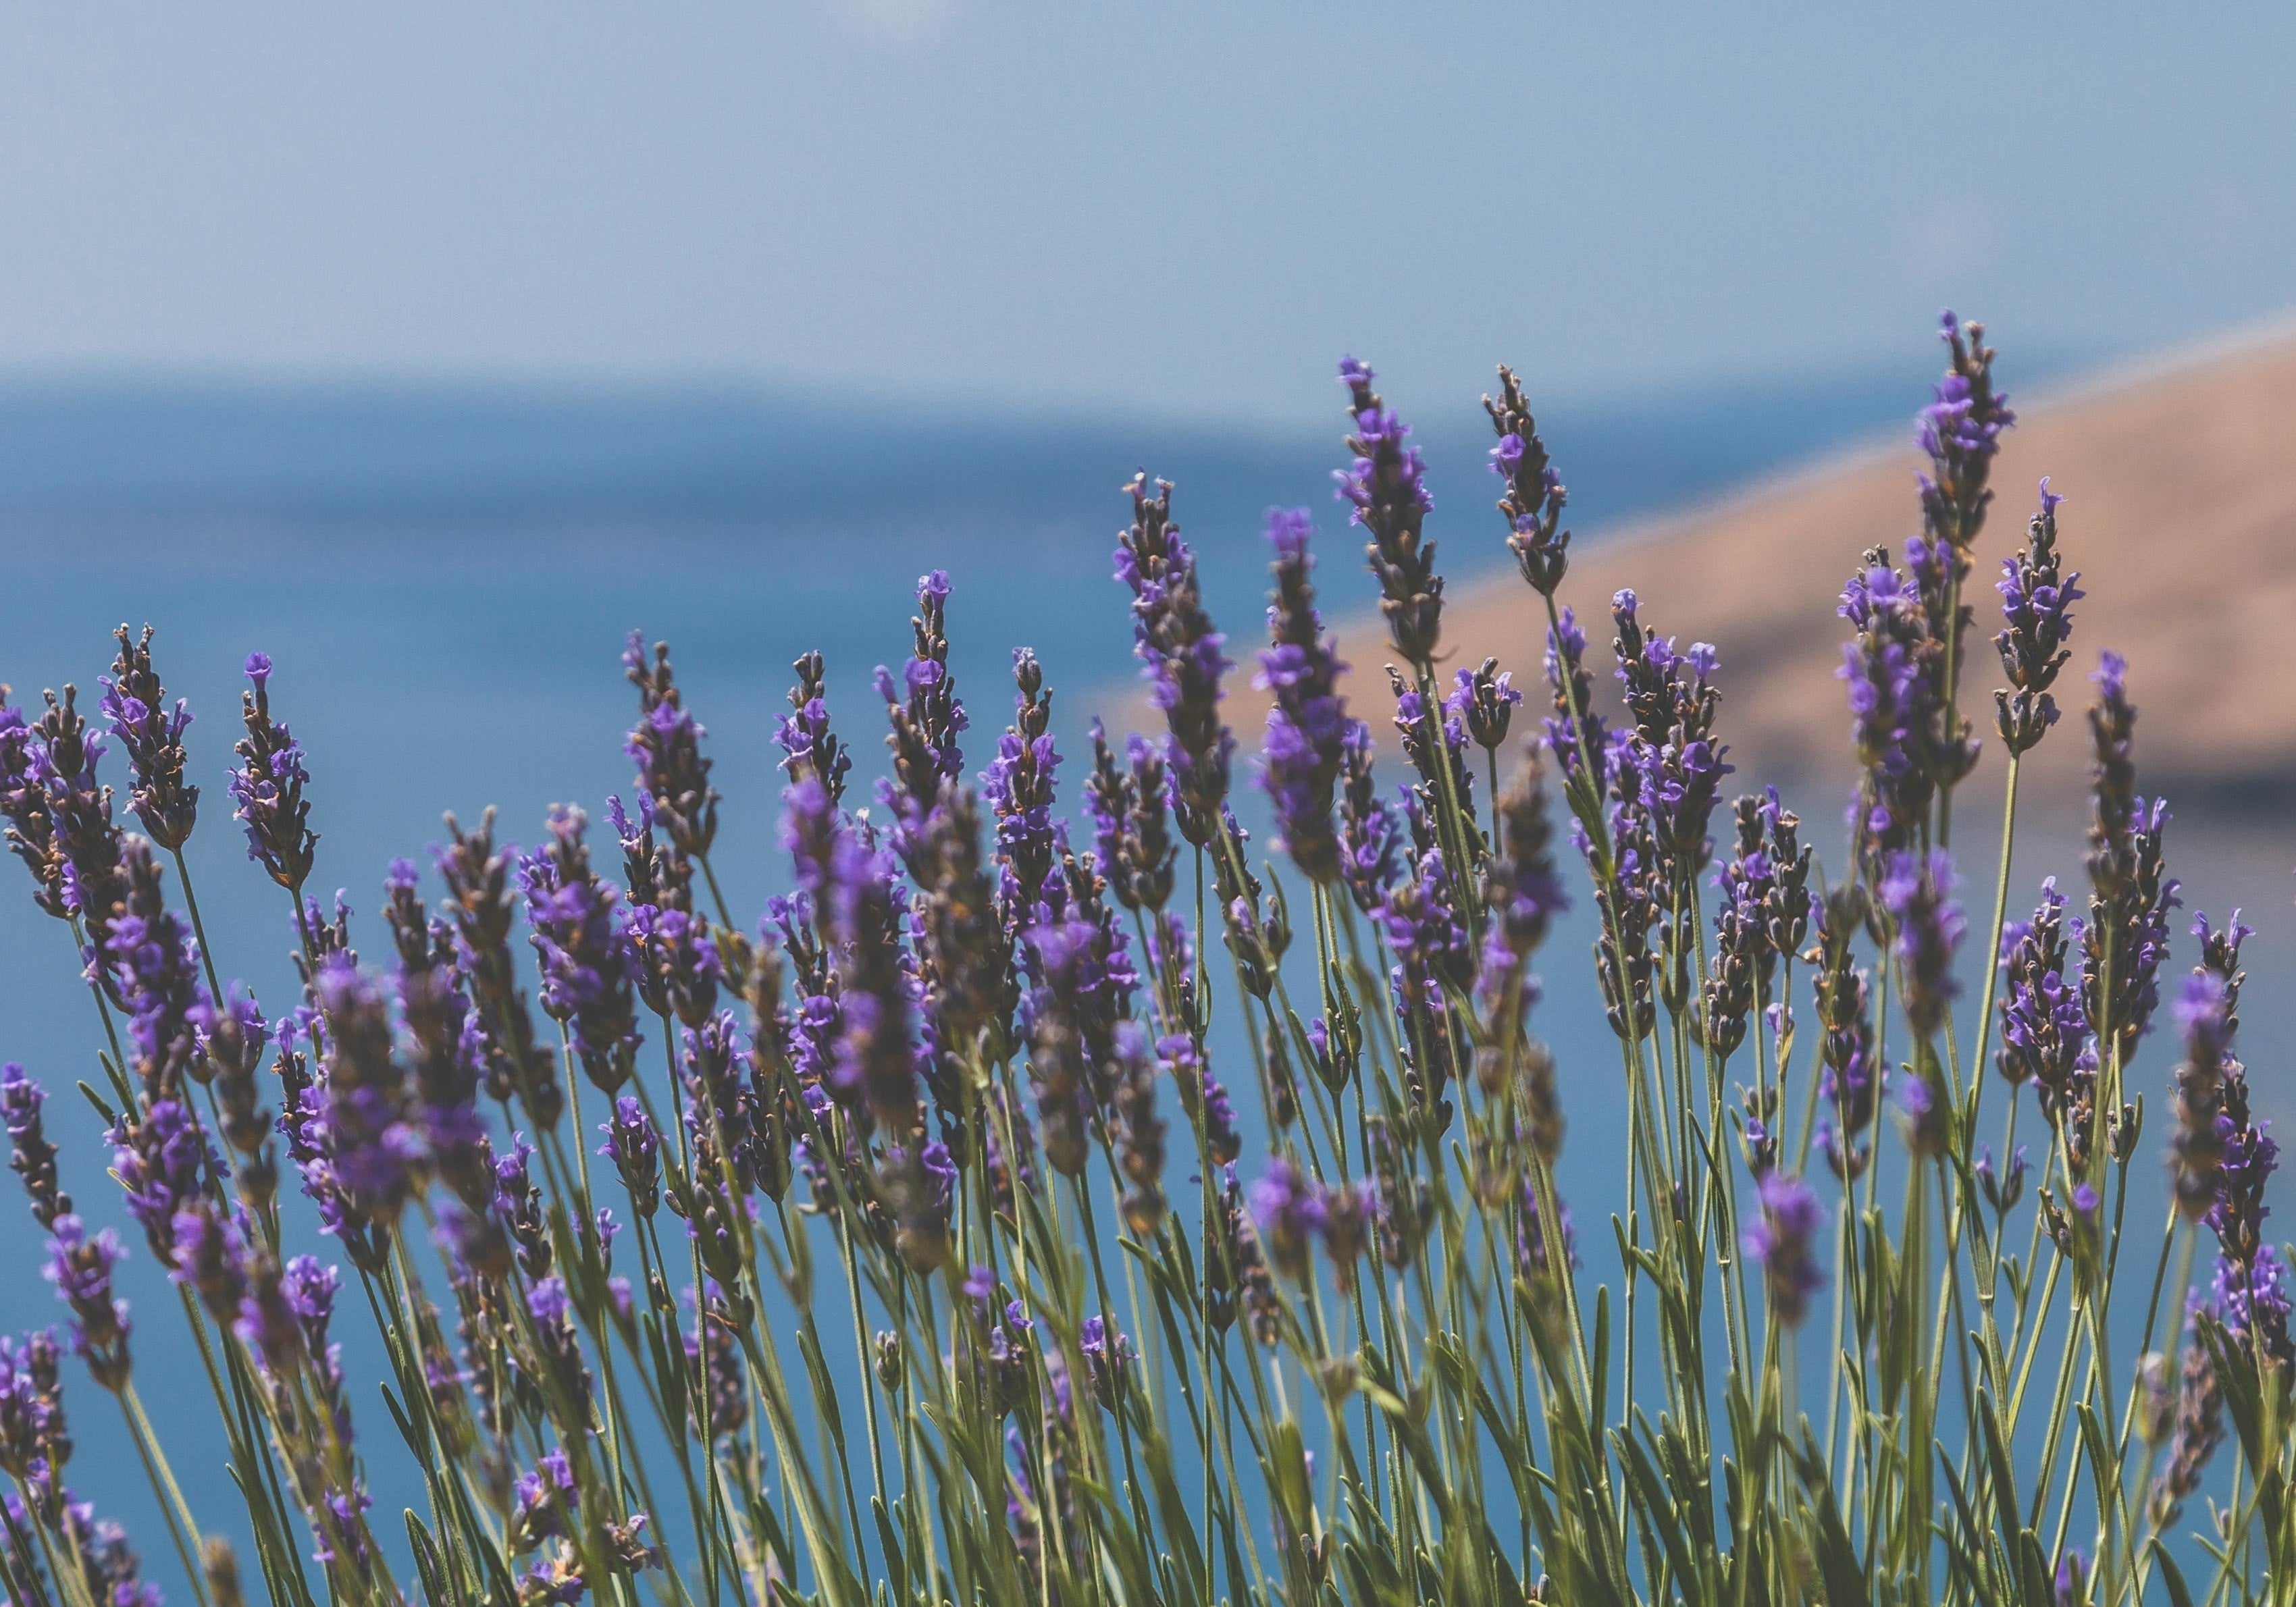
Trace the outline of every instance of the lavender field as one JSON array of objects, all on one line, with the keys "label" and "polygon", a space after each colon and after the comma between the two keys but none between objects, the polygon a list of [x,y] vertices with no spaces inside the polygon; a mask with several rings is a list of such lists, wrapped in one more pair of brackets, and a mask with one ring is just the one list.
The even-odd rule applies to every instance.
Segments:
[{"label": "lavender field", "polygon": [[[1,405],[0,529],[20,579],[0,607],[6,804],[21,871],[0,935],[6,1113],[30,1213],[0,1236],[13,1332],[0,1373],[12,1599],[323,1601],[2288,1601],[2296,1561],[2284,1484],[2291,1365],[2269,1125],[2292,1107],[2288,844],[2268,810],[2162,808],[2146,765],[2146,672],[2084,631],[2080,594],[2133,583],[2083,557],[2080,501],[1989,478],[2011,410],[1978,332],[1948,324],[1948,368],[1916,428],[1928,465],[1891,550],[1810,553],[1844,579],[1832,720],[1857,791],[1805,772],[1777,794],[1732,734],[1733,620],[1644,615],[1632,594],[1581,595],[1573,568],[1617,524],[1892,428],[1921,404],[1921,373],[1575,410],[1500,384],[1478,435],[1459,406],[1415,434],[1352,365],[1323,439],[1033,421],[924,431],[900,452],[868,409],[250,402],[32,396]],[[2072,748],[2093,779],[2074,799],[2029,793],[2005,883],[2004,777]],[[1518,620],[1510,656],[1478,672],[1443,634],[1456,599]]]}]

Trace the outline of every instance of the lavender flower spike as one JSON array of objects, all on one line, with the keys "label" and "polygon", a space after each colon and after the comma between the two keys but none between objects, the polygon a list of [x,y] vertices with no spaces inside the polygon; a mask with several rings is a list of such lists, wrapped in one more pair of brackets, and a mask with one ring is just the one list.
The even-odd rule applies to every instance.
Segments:
[{"label": "lavender flower spike", "polygon": [[30,1199],[32,1214],[44,1228],[52,1228],[59,1218],[72,1213],[71,1198],[61,1189],[55,1147],[45,1136],[43,1115],[45,1094],[40,1084],[29,1078],[20,1064],[11,1062],[0,1067],[0,1120],[4,1122],[12,1150],[10,1165],[21,1179]]},{"label": "lavender flower spike", "polygon": [[2209,1349],[2201,1336],[2201,1327],[2210,1319],[2204,1311],[2195,1311],[2184,1350],[2174,1426],[2167,1464],[2155,1478],[2150,1495],[2150,1518],[2157,1529],[2174,1521],[2186,1499],[2198,1489],[2204,1469],[2224,1436],[2224,1391]]},{"label": "lavender flower spike", "polygon": [[1316,605],[1309,542],[1313,525],[1307,509],[1272,509],[1267,519],[1267,536],[1276,553],[1273,568],[1275,584],[1268,611],[1271,645],[1260,652],[1261,673],[1255,685],[1272,693],[1260,781],[1273,805],[1285,849],[1308,880],[1327,884],[1340,874],[1340,843],[1332,821],[1332,793],[1341,772],[1350,723],[1336,685],[1346,667],[1337,660]]},{"label": "lavender flower spike", "polygon": [[1993,638],[2012,687],[1996,692],[1997,730],[2013,756],[2030,750],[2060,717],[2049,690],[2070,654],[2064,644],[2071,634],[2071,604],[2087,594],[2078,586],[2079,573],[2063,574],[2056,547],[2056,509],[2066,498],[2051,492],[2046,477],[2040,483],[2040,509],[2030,522],[2028,545],[2003,562],[2005,578],[1998,583],[2005,628]]},{"label": "lavender flower spike", "polygon": [[638,768],[639,787],[652,797],[657,815],[672,843],[688,858],[707,857],[717,832],[718,794],[709,780],[713,761],[701,755],[701,741],[708,733],[685,708],[675,680],[667,642],[656,643],[649,662],[642,632],[632,631],[623,655],[627,676],[640,693],[641,718],[628,734],[625,750]]},{"label": "lavender flower spike", "polygon": [[793,712],[781,719],[775,739],[785,753],[783,767],[793,782],[810,774],[829,790],[832,804],[840,800],[852,760],[833,733],[826,706],[825,668],[822,652],[813,650],[800,656],[792,666],[797,680],[789,695]]},{"label": "lavender flower spike", "polygon": [[67,683],[61,699],[52,693],[45,694],[46,707],[37,726],[45,761],[41,769],[57,900],[42,906],[56,914],[79,917],[86,941],[84,955],[91,980],[100,982],[114,1003],[125,1008],[114,975],[102,963],[102,947],[110,920],[125,898],[119,859],[123,835],[112,820],[112,793],[98,778],[97,763],[105,750],[102,737],[92,734],[76,706],[76,687]]},{"label": "lavender flower spike", "polygon": [[1790,1327],[1799,1326],[1807,1315],[1809,1299],[1825,1282],[1812,1250],[1823,1226],[1823,1210],[1814,1192],[1801,1179],[1774,1170],[1762,1177],[1759,1188],[1760,1218],[1743,1230],[1743,1248],[1750,1258],[1763,1267],[1769,1307],[1775,1318]]},{"label": "lavender flower spike", "polygon": [[1223,655],[1225,640],[1202,606],[1194,557],[1171,518],[1171,483],[1158,480],[1153,496],[1144,471],[1126,487],[1134,504],[1134,522],[1120,535],[1113,571],[1132,591],[1136,652],[1152,687],[1151,699],[1165,714],[1169,733],[1167,755],[1177,821],[1185,840],[1200,848],[1214,842],[1229,786],[1234,738],[1221,719],[1222,680],[1230,662]]},{"label": "lavender flower spike", "polygon": [[2188,978],[2176,1011],[2185,1038],[2185,1056],[2176,1073],[2175,1127],[2172,1134],[2170,1166],[2177,1209],[2187,1222],[2198,1223],[2218,1204],[2226,1148],[2223,1117],[2226,1067],[2231,1054],[2232,1031],[2226,985],[2216,974],[2202,969]]},{"label": "lavender flower spike", "polygon": [[90,1236],[78,1216],[65,1215],[54,1220],[45,1275],[74,1315],[73,1345],[102,1387],[116,1391],[126,1384],[131,1373],[127,1303],[112,1293],[113,1272],[125,1255],[116,1234],[108,1227]]},{"label": "lavender flower spike", "polygon": [[230,790],[248,839],[250,858],[262,865],[274,881],[299,897],[311,870],[318,835],[308,829],[309,805],[302,791],[310,780],[304,750],[285,725],[272,719],[267,687],[274,666],[267,653],[250,652],[244,669],[252,688],[243,693],[243,719],[248,734],[235,745],[242,764],[231,778]]},{"label": "lavender flower spike", "polygon": [[1424,463],[1418,448],[1406,444],[1410,431],[1372,389],[1376,376],[1369,367],[1350,357],[1341,359],[1338,375],[1348,389],[1354,430],[1345,440],[1355,459],[1349,469],[1334,472],[1338,498],[1354,505],[1353,521],[1371,536],[1365,556],[1382,589],[1382,608],[1398,653],[1423,670],[1432,664],[1439,644],[1443,581],[1434,570],[1434,544],[1423,540],[1422,527],[1432,504],[1424,484]]},{"label": "lavender flower spike", "polygon": [[586,839],[587,818],[578,808],[554,806],[548,823],[551,843],[520,858],[518,876],[541,970],[543,1007],[551,1018],[567,1024],[571,1042],[590,1079],[610,1096],[630,1077],[639,1043],[633,989],[635,959],[615,918],[617,894],[593,872]]},{"label": "lavender flower spike", "polygon": [[876,688],[887,705],[891,729],[886,740],[893,754],[893,778],[879,781],[879,795],[898,824],[895,844],[905,855],[946,786],[964,780],[964,757],[957,740],[970,724],[947,665],[947,603],[952,590],[946,572],[935,570],[919,578],[917,613],[912,619],[915,645],[898,681],[881,665],[876,673]]},{"label": "lavender flower spike", "polygon": [[2136,793],[2134,753],[2135,708],[2127,697],[2125,659],[2107,650],[2092,680],[2100,690],[2089,714],[2095,755],[2091,767],[2092,815],[2087,860],[2092,889],[2088,920],[2082,931],[2084,1001],[2093,1029],[2112,1039],[2103,1048],[2127,1062],[2147,1029],[2159,1000],[2158,974],[2169,944],[2169,911],[2179,904],[2179,882],[2165,874],[2164,835],[2169,815],[2163,799],[2146,799]]},{"label": "lavender flower spike", "polygon": [[1498,367],[1501,398],[1484,397],[1483,405],[1499,440],[1490,453],[1491,467],[1507,487],[1497,505],[1511,528],[1508,542],[1526,581],[1543,596],[1552,598],[1567,571],[1570,532],[1559,527],[1568,494],[1543,442],[1518,378],[1509,367]]},{"label": "lavender flower spike", "polygon": [[1938,849],[1925,857],[1911,853],[1896,854],[1890,861],[1877,893],[1895,928],[1894,947],[1903,971],[1907,1021],[1919,1038],[1932,1039],[1944,1025],[1948,1009],[1960,988],[1952,969],[1955,952],[1966,930],[1965,916],[1948,897],[1956,883],[1950,856]]},{"label": "lavender flower spike", "polygon": [[1443,702],[1447,715],[1461,722],[1472,742],[1494,755],[1506,742],[1514,707],[1523,701],[1521,692],[1513,686],[1512,672],[1498,671],[1496,658],[1487,658],[1479,668],[1472,670],[1462,666],[1456,673],[1454,692]]},{"label": "lavender flower spike", "polygon": [[62,879],[63,863],[55,843],[55,828],[47,799],[48,753],[20,709],[8,701],[10,688],[0,683],[0,816],[9,848],[34,879],[36,903],[44,912],[62,919],[70,914],[63,900]]},{"label": "lavender flower spike", "polygon": [[1949,350],[1949,369],[1934,389],[1935,401],[1920,414],[1917,441],[1931,462],[1930,471],[1918,479],[1925,526],[1931,540],[1951,546],[1964,572],[1993,496],[1987,483],[2002,432],[2016,422],[2005,392],[1996,390],[1991,373],[1996,352],[1984,344],[1984,324],[1973,322],[1964,325],[1949,309],[1940,316],[1939,336]]},{"label": "lavender flower spike", "polygon": [[2002,1045],[1995,1062],[2002,1076],[2013,1085],[2030,1079],[2039,1086],[2045,1103],[2061,1101],[2089,1032],[2077,981],[2065,977],[2067,943],[2063,931],[2064,898],[2052,876],[2043,881],[2041,900],[2030,922],[2012,922],[2003,933],[2003,959],[2008,982],[2002,1006]]},{"label": "lavender flower spike", "polygon": [[154,629],[146,624],[140,642],[131,642],[129,628],[124,622],[115,631],[120,650],[111,675],[102,678],[102,709],[112,731],[125,747],[135,783],[130,801],[149,836],[164,849],[180,849],[195,827],[200,789],[186,781],[183,734],[193,719],[186,702],[178,698],[170,710],[149,650]]}]

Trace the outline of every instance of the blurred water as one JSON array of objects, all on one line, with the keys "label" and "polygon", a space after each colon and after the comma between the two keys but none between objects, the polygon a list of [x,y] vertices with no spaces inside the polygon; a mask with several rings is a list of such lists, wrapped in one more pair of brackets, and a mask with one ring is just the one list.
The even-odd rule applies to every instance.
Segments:
[{"label": "blurred water", "polygon": [[[931,566],[952,572],[954,664],[974,717],[968,758],[985,761],[1009,707],[1008,649],[1034,645],[1051,676],[1072,800],[1087,714],[1124,696],[1130,668],[1125,598],[1106,562],[1128,509],[1117,488],[1140,463],[1179,482],[1177,509],[1239,658],[1258,635],[1264,560],[1259,519],[1271,502],[1316,508],[1329,612],[1358,613],[1373,594],[1328,488],[1338,436],[1248,439],[1171,425],[981,419],[937,424],[849,403],[804,410],[742,400],[635,402],[273,394],[148,398],[101,392],[0,400],[0,674],[24,703],[71,679],[92,709],[116,623],[153,621],[161,674],[199,715],[190,737],[204,814],[187,852],[221,972],[247,980],[275,1011],[293,997],[287,903],[246,860],[224,788],[245,653],[272,654],[274,706],[310,748],[319,890],[346,888],[364,947],[383,952],[377,890],[387,862],[439,839],[439,812],[502,808],[504,837],[531,841],[550,803],[601,804],[630,779],[619,743],[634,706],[616,659],[629,628],[671,639],[688,701],[707,725],[725,803],[718,865],[730,901],[745,920],[778,885],[775,724],[795,654],[818,645],[830,658],[833,709],[865,774],[874,773],[880,718],[867,672],[906,653],[913,579]],[[1858,436],[1906,414],[1923,394],[1915,371],[1554,414],[1547,424],[1583,526],[1656,508]],[[95,1070],[96,1026],[62,926],[36,913],[13,864],[0,871],[0,1048],[46,1082],[68,1185],[92,1219],[121,1222],[90,1111],[70,1089]],[[1541,1028],[1556,1046],[1571,1133],[1562,1176],[1595,1276],[1616,1261],[1606,1226],[1624,1136],[1615,1047],[1579,967],[1592,927],[1582,907],[1553,939]],[[127,1226],[141,1379],[203,1521],[231,1529],[209,1395],[138,1234]],[[2282,841],[2218,831],[2191,852],[2191,903],[2263,905],[2252,969],[2268,974],[2292,958]],[[1447,570],[1467,578],[1505,562],[1470,421],[1428,430]],[[76,1484],[128,1521],[163,1578],[164,1536],[127,1445],[96,1391],[75,1381]],[[0,1207],[0,1276],[10,1329],[53,1321],[29,1219]],[[2263,1103],[2284,1113],[2291,1013],[2283,989],[2263,987],[2244,1012]],[[373,1396],[360,1396],[382,1522],[416,1490]],[[348,1300],[340,1323],[355,1378],[383,1372],[364,1316]],[[1248,749],[1259,701],[1239,673],[1231,705]],[[1833,801],[1804,805],[1822,854],[1833,848]],[[2029,900],[2045,857],[2029,853],[2013,882]],[[2051,869],[2078,873],[2070,840],[2045,856]],[[1989,871],[1968,890],[1973,914],[1990,896]]]}]

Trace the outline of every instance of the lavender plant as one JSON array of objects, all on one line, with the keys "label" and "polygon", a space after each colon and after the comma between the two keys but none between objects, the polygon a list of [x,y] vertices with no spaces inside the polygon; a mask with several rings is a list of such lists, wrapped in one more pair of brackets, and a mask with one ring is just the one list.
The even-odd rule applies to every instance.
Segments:
[{"label": "lavender plant", "polygon": [[[619,864],[602,865],[583,810],[554,808],[527,852],[498,846],[493,816],[383,879],[388,963],[371,964],[312,898],[324,775],[273,712],[273,662],[252,653],[231,795],[253,861],[290,900],[299,992],[268,1013],[202,940],[182,847],[199,822],[190,715],[124,627],[102,709],[127,758],[137,833],[120,823],[70,686],[34,720],[0,697],[0,807],[37,909],[64,922],[101,1028],[110,1168],[140,1243],[83,1219],[103,1183],[51,1140],[43,1082],[12,1062],[0,1106],[62,1319],[0,1341],[0,1586],[12,1603],[127,1607],[160,1599],[124,1535],[68,1488],[67,1390],[120,1412],[194,1601],[487,1603],[1594,1603],[2296,1602],[2296,1341],[2264,1194],[2277,1156],[2237,1054],[2244,923],[2196,919],[2189,977],[2174,975],[2164,804],[2139,794],[2130,668],[2100,656],[2086,913],[2048,878],[2030,920],[2010,920],[2020,763],[2054,731],[2078,600],[2049,485],[2003,580],[1997,724],[2007,772],[1992,918],[1975,929],[1957,900],[1951,805],[1983,753],[1962,708],[1972,573],[2007,410],[1981,327],[1946,318],[1949,369],[1921,424],[1920,531],[1899,553],[1845,554],[1843,682],[1860,780],[1831,867],[1775,788],[1726,799],[1726,682],[1718,650],[1663,635],[1631,590],[1610,599],[1618,701],[1606,706],[1570,585],[1565,490],[1513,372],[1488,400],[1503,539],[1529,586],[1549,712],[1511,745],[1521,691],[1496,659],[1440,684],[1441,603],[1424,464],[1362,364],[1342,364],[1351,426],[1337,486],[1383,594],[1399,783],[1387,783],[1316,599],[1311,512],[1273,512],[1264,740],[1250,769],[1286,865],[1256,855],[1237,808],[1229,660],[1164,483],[1136,478],[1114,561],[1162,732],[1116,743],[1096,722],[1072,834],[1045,665],[1017,651],[1013,720],[976,775],[948,649],[962,616],[947,575],[923,578],[906,666],[877,672],[891,758],[874,813],[844,807],[853,759],[818,652],[800,656],[780,732],[790,890],[744,927],[718,892],[713,760],[666,647],[630,637],[635,789],[605,803]],[[176,1319],[129,1313],[115,1275],[131,1253],[165,1267],[220,1415],[228,1480],[181,1479],[135,1393],[135,1349]],[[1595,981],[1619,1063],[1562,1066],[1537,1033],[1541,946],[1575,898],[1592,907]],[[1570,1103],[1592,1097],[1628,1112],[1618,1194],[1574,1215],[1557,1185]],[[403,1463],[420,1502],[387,1522],[367,1492],[380,1462]],[[352,1378],[337,1335],[372,1323],[388,1375]],[[2165,987],[2177,1041],[2146,1062]],[[1557,869],[1556,798],[1584,883]]]}]

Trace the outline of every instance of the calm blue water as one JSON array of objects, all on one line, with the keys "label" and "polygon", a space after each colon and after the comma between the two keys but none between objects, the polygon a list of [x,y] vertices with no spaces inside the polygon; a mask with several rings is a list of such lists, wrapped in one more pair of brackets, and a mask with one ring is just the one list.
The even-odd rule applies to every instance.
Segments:
[{"label": "calm blue water", "polygon": [[[771,736],[795,654],[816,645],[829,655],[834,710],[865,769],[880,727],[867,672],[906,653],[913,579],[931,566],[952,571],[954,663],[975,719],[970,755],[985,759],[1009,705],[1008,649],[1035,646],[1054,684],[1071,783],[1086,716],[1123,692],[1131,671],[1124,595],[1106,562],[1128,506],[1118,488],[1138,464],[1177,480],[1181,524],[1201,553],[1210,604],[1242,648],[1257,639],[1264,566],[1259,515],[1273,502],[1317,510],[1329,611],[1355,614],[1373,595],[1328,488],[1340,434],[1250,438],[1155,424],[911,417],[896,410],[730,396],[546,398],[527,393],[48,390],[0,395],[0,676],[24,703],[71,679],[92,706],[116,623],[152,621],[162,676],[199,715],[190,737],[205,814],[188,851],[219,966],[277,1009],[293,995],[285,900],[246,860],[224,789],[245,652],[273,655],[275,705],[310,748],[321,889],[346,888],[367,949],[383,949],[376,893],[387,861],[438,840],[440,811],[501,807],[505,837],[529,841],[554,800],[600,808],[630,776],[619,746],[634,702],[616,660],[630,627],[671,639],[686,698],[707,725],[725,803],[718,865],[735,911],[754,913],[780,880],[773,849],[779,783]],[[1657,400],[1645,408],[1558,406],[1546,422],[1584,529],[1680,501],[1900,421],[1924,396],[1917,364],[1901,373]],[[36,913],[13,862],[0,870],[0,1051],[46,1081],[69,1185],[92,1218],[119,1220],[90,1113],[70,1089],[95,1072],[96,1028],[62,927]],[[1563,1177],[1595,1268],[1621,1140],[1613,1042],[1577,982],[1552,987],[1542,1025],[1559,1051],[1572,1129]],[[143,1323],[138,1373],[205,1521],[229,1529],[209,1402],[167,1294],[133,1230],[125,1284]],[[1464,578],[1505,562],[1473,421],[1458,417],[1427,430],[1447,570]],[[103,1398],[76,1382],[74,1482],[130,1523],[161,1578],[165,1535]],[[29,1219],[0,1207],[0,1276],[10,1328],[53,1320]],[[378,1401],[359,1398],[386,1536],[409,1486]],[[2255,872],[2256,855],[2227,838],[2194,877],[2211,911]],[[2255,962],[2259,971],[2289,954],[2284,883],[2272,885]],[[2286,1045],[2289,1011],[2261,988],[2247,1011],[2251,1040]],[[381,1374],[363,1315],[347,1306],[341,1322],[355,1376]],[[1572,977],[1588,934],[1582,916],[1557,933],[1547,970]],[[1832,847],[1833,800],[1804,805],[1823,854]],[[1234,699],[1247,745],[1258,720],[1242,676]]]}]

